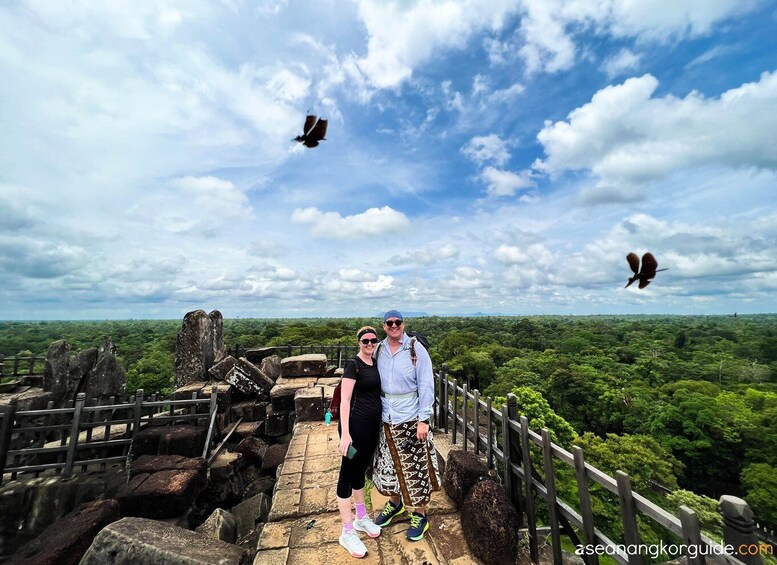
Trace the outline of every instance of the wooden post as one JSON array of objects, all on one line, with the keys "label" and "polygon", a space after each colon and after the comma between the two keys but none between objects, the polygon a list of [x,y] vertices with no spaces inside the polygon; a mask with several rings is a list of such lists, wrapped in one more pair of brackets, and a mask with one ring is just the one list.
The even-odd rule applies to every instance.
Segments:
[{"label": "wooden post", "polygon": [[503,442],[502,446],[503,458],[503,480],[505,493],[512,504],[513,483],[512,475],[510,439],[511,431],[509,424],[509,409],[506,403],[502,408],[502,430]]},{"label": "wooden post", "polygon": [[2,428],[0,428],[0,483],[1,485],[6,464],[7,456],[9,450],[14,422],[18,404],[18,397],[13,395],[4,411],[4,416],[2,422]]},{"label": "wooden post", "polygon": [[34,370],[35,356],[33,353],[29,358],[28,363],[28,374],[30,375],[34,374]]},{"label": "wooden post", "polygon": [[554,565],[563,565],[560,533],[555,481],[554,467],[550,432],[547,428],[543,428],[541,432],[543,447],[543,459],[549,511],[553,555]]},{"label": "wooden post", "polygon": [[142,414],[142,410],[144,390],[139,388],[136,392],[134,399],[133,426],[131,437],[134,441],[135,436],[139,431],[141,422]]},{"label": "wooden post", "polygon": [[443,390],[442,394],[443,398],[441,403],[443,407],[443,421],[442,425],[446,434],[448,433],[448,426],[449,406],[448,399],[449,391],[447,371],[447,363],[443,363],[441,370],[441,374]]},{"label": "wooden post", "polygon": [[[0,378],[3,376],[5,367],[4,356],[4,354],[0,354]],[[1,480],[1,476],[0,478]]]},{"label": "wooden post", "polygon": [[452,441],[455,446],[456,444],[458,423],[457,410],[458,389],[457,384],[457,379],[454,379],[453,384],[453,392],[452,415],[453,420],[452,425]]},{"label": "wooden post", "polygon": [[[585,468],[584,455],[582,448],[578,446],[572,446],[578,491],[583,527],[584,543],[588,545],[595,545],[595,529],[588,483],[588,476]],[[587,551],[583,557],[587,565],[598,565],[599,561],[597,554],[589,555]]]},{"label": "wooden post", "polygon": [[71,476],[75,458],[80,428],[82,412],[85,402],[85,393],[78,393],[75,403],[68,447],[65,468],[62,475],[63,479]]},{"label": "wooden post", "polygon": [[209,405],[208,429],[206,436],[202,457],[206,459],[208,458],[208,452],[211,439],[212,438],[215,424],[215,420],[214,416],[217,411],[217,389],[214,385],[211,389],[210,401]]},{"label": "wooden post", "polygon": [[476,455],[479,454],[480,440],[479,430],[480,400],[480,392],[476,389],[473,394],[474,400],[473,426],[475,431],[473,441],[474,439],[474,452]]},{"label": "wooden post", "polygon": [[468,425],[467,423],[468,403],[468,387],[466,382],[462,383],[463,395],[462,419],[463,423],[463,449],[466,453],[467,449]]},{"label": "wooden post", "polygon": [[[636,510],[633,498],[631,483],[627,474],[619,470],[615,472],[622,519],[624,529],[624,538],[626,545],[637,549],[640,544],[640,540],[637,526],[636,515]],[[633,550],[628,552],[628,559],[629,565],[642,565],[643,559],[638,550]]]},{"label": "wooden post", "polygon": [[697,553],[695,557],[688,555],[687,558],[688,565],[705,565],[705,558],[703,554],[700,550],[703,546],[699,522],[696,513],[685,505],[681,505],[678,510],[682,528],[684,544],[688,547],[695,547]]},{"label": "wooden post", "polygon": [[15,378],[18,374],[18,370],[20,360],[18,355],[16,355],[15,357],[14,355],[13,371],[13,375]]},{"label": "wooden post", "polygon": [[[191,404],[189,412],[189,416],[194,415],[194,422],[195,428],[198,424],[198,418],[196,417],[198,413],[198,405],[196,404]],[[192,392],[191,395],[191,400],[196,400],[197,398],[197,392]]]},{"label": "wooden post", "polygon": [[494,468],[493,440],[494,442],[493,431],[494,425],[492,421],[492,399],[489,395],[486,402],[487,408],[487,414],[486,421],[488,426],[487,437],[486,455],[487,459],[487,465],[490,470]]},{"label": "wooden post", "polygon": [[528,419],[524,416],[520,416],[521,430],[521,438],[522,458],[524,475],[527,479],[525,482],[526,490],[524,499],[525,501],[525,508],[529,533],[529,541],[531,560],[536,563],[539,563],[539,553],[536,526],[536,516],[534,506],[532,475],[532,467],[530,455],[530,445]]},{"label": "wooden post", "polygon": [[343,366],[342,363],[342,355],[343,351],[342,348],[342,344],[338,343],[337,348],[337,356],[338,354],[337,361],[337,367],[339,368]]},{"label": "wooden post", "polygon": [[[524,509],[522,497],[522,490],[520,480],[513,481],[512,490],[509,495],[517,510],[519,518],[519,526],[523,528],[524,522]],[[521,447],[520,438],[517,434],[513,434],[511,429],[509,445],[511,461],[515,461],[517,465],[521,462],[522,452]],[[516,395],[510,392],[507,396],[508,417],[511,421],[519,422],[518,404]]]}]

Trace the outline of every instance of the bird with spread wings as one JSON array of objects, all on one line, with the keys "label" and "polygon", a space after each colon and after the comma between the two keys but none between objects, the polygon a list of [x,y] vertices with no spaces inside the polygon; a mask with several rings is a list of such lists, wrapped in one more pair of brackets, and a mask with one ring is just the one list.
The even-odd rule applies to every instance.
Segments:
[{"label": "bird with spread wings", "polygon": [[298,136],[292,140],[303,144],[307,147],[312,148],[318,146],[319,142],[325,140],[326,133],[327,131],[328,121],[311,114],[306,116],[302,135]]}]

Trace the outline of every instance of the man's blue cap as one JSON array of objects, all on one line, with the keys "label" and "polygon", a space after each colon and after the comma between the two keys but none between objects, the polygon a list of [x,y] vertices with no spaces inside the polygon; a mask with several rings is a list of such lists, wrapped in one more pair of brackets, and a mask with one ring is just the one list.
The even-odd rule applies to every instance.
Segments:
[{"label": "man's blue cap", "polygon": [[383,321],[385,322],[389,319],[395,318],[400,320],[404,320],[402,315],[399,311],[395,310],[389,310],[384,314]]}]

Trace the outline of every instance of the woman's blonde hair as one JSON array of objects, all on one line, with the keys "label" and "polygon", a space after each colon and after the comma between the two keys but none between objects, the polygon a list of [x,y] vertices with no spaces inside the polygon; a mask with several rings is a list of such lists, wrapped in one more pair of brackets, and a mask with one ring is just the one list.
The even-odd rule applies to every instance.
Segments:
[{"label": "woman's blonde hair", "polygon": [[373,333],[377,336],[378,335],[376,329],[371,326],[364,326],[358,330],[357,333],[357,339],[358,341],[361,337],[361,336],[367,333]]}]

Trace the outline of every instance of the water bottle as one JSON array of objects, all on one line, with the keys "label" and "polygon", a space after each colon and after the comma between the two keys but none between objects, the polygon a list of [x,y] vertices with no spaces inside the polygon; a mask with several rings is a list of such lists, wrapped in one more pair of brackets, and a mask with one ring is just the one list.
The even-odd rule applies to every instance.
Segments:
[{"label": "water bottle", "polygon": [[325,421],[326,425],[330,425],[332,417],[331,411],[329,410],[327,410],[325,414]]}]

